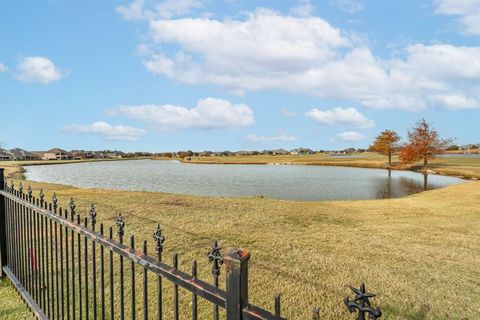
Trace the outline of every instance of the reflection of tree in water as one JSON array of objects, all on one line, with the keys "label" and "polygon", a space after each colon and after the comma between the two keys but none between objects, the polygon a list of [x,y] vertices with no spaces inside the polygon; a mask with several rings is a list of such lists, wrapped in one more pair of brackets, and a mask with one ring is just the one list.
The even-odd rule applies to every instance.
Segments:
[{"label": "reflection of tree in water", "polygon": [[387,170],[388,172],[386,178],[375,179],[376,183],[374,187],[375,189],[376,198],[380,199],[384,199],[405,196],[417,193],[423,191],[428,190],[428,174],[424,173],[423,176],[423,181],[415,178],[401,177],[396,178],[392,178],[391,170]]}]

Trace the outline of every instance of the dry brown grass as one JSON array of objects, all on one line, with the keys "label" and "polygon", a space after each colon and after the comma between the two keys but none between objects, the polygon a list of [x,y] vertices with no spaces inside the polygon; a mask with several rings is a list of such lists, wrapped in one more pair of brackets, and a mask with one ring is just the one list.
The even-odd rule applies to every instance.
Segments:
[{"label": "dry brown grass", "polygon": [[[349,292],[347,285],[358,285],[360,281],[365,281],[368,289],[381,294],[374,301],[383,308],[386,319],[476,319],[480,313],[480,243],[478,239],[480,232],[480,182],[470,182],[399,199],[356,201],[331,201],[315,202],[287,201],[255,198],[233,199],[188,196],[159,193],[82,189],[58,185],[23,181],[24,185],[30,183],[34,189],[43,188],[49,198],[54,190],[65,207],[71,197],[75,197],[81,216],[86,216],[91,202],[97,206],[99,221],[111,226],[119,211],[124,215],[127,223],[127,235],[137,234],[137,244],[146,239],[152,244],[151,236],[158,221],[164,227],[167,239],[165,255],[169,261],[173,251],[180,253],[180,265],[183,270],[190,270],[190,261],[198,258],[201,278],[210,279],[208,263],[205,254],[213,240],[219,240],[226,250],[233,248],[247,248],[252,254],[250,269],[250,301],[270,310],[273,305],[273,294],[280,292],[283,298],[283,314],[290,319],[309,319],[311,306],[320,305],[324,319],[351,319],[341,301]],[[438,166],[468,167],[462,159],[455,163],[439,161]],[[14,167],[8,167],[9,174],[19,173]]]}]

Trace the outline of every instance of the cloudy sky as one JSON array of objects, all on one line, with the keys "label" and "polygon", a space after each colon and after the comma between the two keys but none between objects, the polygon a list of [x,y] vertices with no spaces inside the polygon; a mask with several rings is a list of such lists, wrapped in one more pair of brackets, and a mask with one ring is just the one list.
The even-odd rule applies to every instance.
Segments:
[{"label": "cloudy sky", "polygon": [[394,129],[403,137],[416,121],[425,116],[443,136],[455,138],[459,144],[480,142],[480,0],[404,0],[400,1],[360,0],[265,0],[261,1],[221,0],[129,0],[115,1],[17,0],[1,2],[0,14],[0,138],[7,146],[38,150],[57,146],[67,149],[109,149],[158,151],[188,149],[197,150],[252,149],[309,147],[315,149],[333,149],[349,147],[366,147],[381,129]]}]

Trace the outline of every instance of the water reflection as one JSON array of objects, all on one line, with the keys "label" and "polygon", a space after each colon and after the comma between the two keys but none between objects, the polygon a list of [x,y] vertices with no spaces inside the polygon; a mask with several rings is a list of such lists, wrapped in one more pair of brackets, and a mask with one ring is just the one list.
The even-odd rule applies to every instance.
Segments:
[{"label": "water reflection", "polygon": [[388,169],[384,178],[379,177],[376,181],[375,185],[376,193],[376,197],[382,199],[392,198],[414,194],[422,191],[426,191],[430,189],[428,181],[429,177],[428,173],[422,173],[424,179],[420,180],[415,178],[411,178],[402,176],[398,177],[392,177],[392,170]]}]

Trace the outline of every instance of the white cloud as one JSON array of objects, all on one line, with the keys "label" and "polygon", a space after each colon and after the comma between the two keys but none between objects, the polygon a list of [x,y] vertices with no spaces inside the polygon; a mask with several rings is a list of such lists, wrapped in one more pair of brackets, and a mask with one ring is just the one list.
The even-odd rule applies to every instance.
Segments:
[{"label": "white cloud", "polygon": [[[480,47],[455,46],[446,44],[425,45],[415,44],[406,46],[396,58],[382,59],[375,56],[370,49],[353,34],[344,32],[318,17],[302,17],[284,16],[268,9],[259,9],[246,14],[244,19],[229,18],[221,20],[211,18],[149,19],[150,41],[143,43],[142,47],[146,57],[144,64],[149,71],[187,84],[216,84],[230,92],[242,94],[252,90],[286,90],[315,96],[326,99],[339,99],[352,100],[365,106],[381,109],[401,109],[411,111],[418,111],[437,104],[430,96],[461,94],[469,100],[480,99],[478,84],[480,80]],[[466,68],[465,61],[470,62]]]},{"label": "white cloud", "polygon": [[118,106],[107,110],[107,115],[126,117],[144,122],[159,130],[168,130],[198,128],[205,129],[224,128],[243,127],[253,124],[254,120],[254,115],[250,107],[244,104],[233,104],[227,100],[212,98],[198,100],[196,107],[189,109],[183,106],[163,105]]},{"label": "white cloud", "polygon": [[289,117],[293,117],[297,116],[297,112],[289,110],[284,108],[284,109],[281,110],[281,114],[284,116]]},{"label": "white cloud", "polygon": [[480,35],[480,0],[433,0],[436,6],[435,13],[443,15],[449,15],[458,17],[460,24],[462,27],[462,32],[466,34],[476,35]]},{"label": "white cloud", "polygon": [[357,132],[353,131],[348,131],[346,132],[338,133],[337,138],[343,141],[348,141],[350,142],[364,140],[366,137],[363,135]]},{"label": "white cloud", "polygon": [[116,9],[117,12],[122,15],[123,18],[127,20],[139,20],[145,18],[145,15],[143,11],[144,5],[144,0],[135,0],[128,6],[118,6]]},{"label": "white cloud", "polygon": [[330,3],[335,6],[339,8],[341,10],[350,13],[355,13],[360,11],[364,9],[364,4],[362,0],[331,0]]},{"label": "white cloud", "polygon": [[294,7],[293,7],[289,10],[291,14],[301,17],[307,17],[311,16],[315,8],[312,4],[310,0],[301,0],[299,5]]},{"label": "white cloud", "polygon": [[430,96],[430,100],[439,104],[440,105],[444,106],[449,109],[471,109],[480,108],[480,99],[475,98],[471,97],[466,97],[460,94],[459,95],[452,94],[448,95],[444,95]]},{"label": "white cloud", "polygon": [[27,82],[47,84],[56,81],[60,80],[64,75],[59,68],[55,66],[53,62],[47,58],[39,56],[32,56],[23,58],[18,65],[18,71],[17,78],[22,81]]},{"label": "white cloud", "polygon": [[371,128],[375,126],[374,121],[368,118],[363,114],[356,109],[351,107],[349,108],[335,108],[323,111],[315,108],[307,112],[306,115],[321,124],[328,125],[338,125],[349,126],[357,128]]},{"label": "white cloud", "polygon": [[165,18],[170,18],[174,16],[181,16],[189,13],[192,9],[197,8],[201,6],[201,2],[196,0],[166,0],[156,6],[156,11],[160,17]]},{"label": "white cloud", "polygon": [[198,0],[164,0],[157,4],[155,1],[135,0],[127,6],[119,6],[115,9],[125,20],[138,20],[145,19],[149,20],[157,18],[164,18],[168,19],[177,16],[182,16],[188,14],[192,10],[201,6],[203,4]]},{"label": "white cloud", "polygon": [[295,136],[290,134],[284,133],[283,134],[279,134],[274,136],[264,136],[253,134],[251,134],[247,136],[247,140],[251,142],[257,142],[278,141],[282,141],[287,142],[296,141],[299,139]]},{"label": "white cloud", "polygon": [[114,140],[133,141],[137,140],[146,133],[146,129],[137,128],[126,126],[121,125],[113,126],[105,122],[100,121],[87,125],[69,125],[64,127],[62,131],[71,133],[92,134],[98,134],[104,136],[108,140]]},{"label": "white cloud", "polygon": [[6,72],[8,69],[4,64],[0,63],[0,73]]}]

